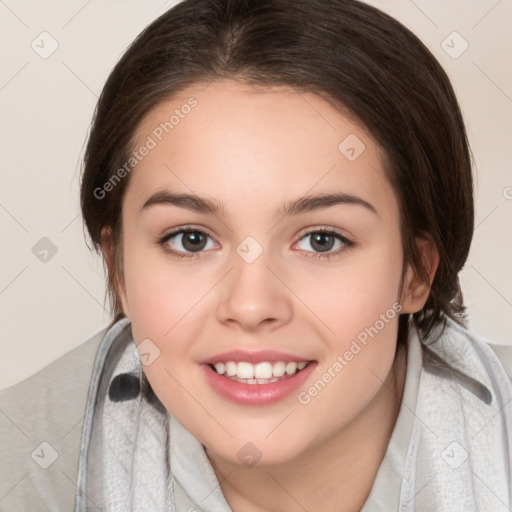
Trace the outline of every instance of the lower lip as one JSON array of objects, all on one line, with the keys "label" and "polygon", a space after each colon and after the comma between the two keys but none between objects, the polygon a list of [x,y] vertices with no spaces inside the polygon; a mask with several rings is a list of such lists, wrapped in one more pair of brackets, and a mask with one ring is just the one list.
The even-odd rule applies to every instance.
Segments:
[{"label": "lower lip", "polygon": [[246,384],[237,382],[218,374],[207,364],[201,364],[200,366],[212,388],[222,397],[234,403],[245,405],[267,405],[275,403],[286,398],[300,387],[308,378],[316,366],[316,362],[312,362],[293,376],[276,382],[264,384]]}]

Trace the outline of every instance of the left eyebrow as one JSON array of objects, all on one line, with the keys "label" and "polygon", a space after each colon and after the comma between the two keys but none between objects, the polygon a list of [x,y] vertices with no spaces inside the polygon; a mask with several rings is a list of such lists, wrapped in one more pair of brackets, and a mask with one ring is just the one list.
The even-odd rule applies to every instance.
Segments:
[{"label": "left eyebrow", "polygon": [[[283,207],[277,211],[279,217],[298,215],[306,212],[328,208],[340,204],[358,205],[363,207],[378,216],[379,214],[373,205],[359,197],[353,195],[342,193],[327,194],[322,194],[305,196],[285,203]],[[190,194],[173,193],[169,191],[159,191],[150,196],[143,205],[140,214],[144,210],[154,205],[172,205],[200,213],[210,214],[224,216],[226,212],[224,206],[215,200]]]},{"label": "left eyebrow", "polygon": [[287,202],[282,209],[278,212],[280,217],[284,217],[292,215],[297,215],[305,212],[328,208],[340,204],[350,204],[362,206],[374,214],[379,215],[376,209],[373,205],[359,197],[353,195],[342,193],[334,193],[332,194],[322,194],[305,196],[296,200]]}]

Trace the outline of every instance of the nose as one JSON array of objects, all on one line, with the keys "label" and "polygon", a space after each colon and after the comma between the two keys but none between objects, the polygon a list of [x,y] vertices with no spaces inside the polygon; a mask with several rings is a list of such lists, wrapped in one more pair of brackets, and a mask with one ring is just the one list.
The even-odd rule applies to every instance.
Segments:
[{"label": "nose", "polygon": [[251,263],[246,262],[235,253],[234,258],[234,268],[226,277],[221,292],[221,297],[217,305],[216,311],[217,319],[222,323],[237,327],[242,330],[254,332],[267,329],[272,330],[286,324],[291,320],[293,313],[291,298],[292,292],[284,283],[285,279],[279,277],[279,271],[268,261],[265,250],[261,256]]}]

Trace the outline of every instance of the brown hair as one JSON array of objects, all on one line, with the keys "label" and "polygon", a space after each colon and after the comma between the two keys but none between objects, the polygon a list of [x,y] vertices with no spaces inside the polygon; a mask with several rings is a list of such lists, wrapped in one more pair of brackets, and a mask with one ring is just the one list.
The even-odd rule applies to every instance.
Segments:
[{"label": "brown hair", "polygon": [[[396,194],[401,212],[401,227],[404,251],[404,265],[410,263],[418,274],[428,281],[414,238],[428,233],[439,251],[440,261],[425,308],[412,316],[416,325],[427,332],[447,316],[464,325],[464,305],[457,275],[466,261],[473,233],[474,214],[471,158],[462,116],[449,79],[437,60],[415,35],[394,19],[369,5],[353,0],[185,0],[169,10],[148,26],[131,45],[110,74],[97,105],[85,153],[81,187],[81,204],[84,221],[96,251],[101,252],[101,228],[110,227],[114,261],[108,267],[108,292],[114,316],[113,323],[124,316],[116,289],[116,276],[122,269],[121,203],[129,176],[120,181],[105,197],[98,198],[97,192],[129,158],[136,130],[144,116],[161,101],[168,100],[191,85],[222,78],[230,78],[244,83],[265,86],[281,85],[318,94],[365,127],[385,152],[388,176]],[[407,315],[401,315],[400,333],[407,329]]]}]

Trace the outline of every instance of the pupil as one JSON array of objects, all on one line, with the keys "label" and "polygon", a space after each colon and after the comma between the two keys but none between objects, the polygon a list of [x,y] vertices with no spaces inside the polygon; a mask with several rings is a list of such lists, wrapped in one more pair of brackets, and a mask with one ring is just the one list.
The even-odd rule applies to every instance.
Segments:
[{"label": "pupil", "polygon": [[321,252],[324,252],[332,249],[334,241],[334,236],[324,233],[318,233],[313,236],[312,247]]},{"label": "pupil", "polygon": [[195,232],[189,232],[184,235],[182,242],[184,247],[188,250],[196,252],[204,248],[205,242],[205,238],[203,234]]}]

